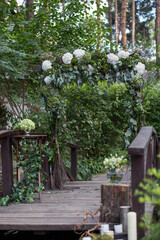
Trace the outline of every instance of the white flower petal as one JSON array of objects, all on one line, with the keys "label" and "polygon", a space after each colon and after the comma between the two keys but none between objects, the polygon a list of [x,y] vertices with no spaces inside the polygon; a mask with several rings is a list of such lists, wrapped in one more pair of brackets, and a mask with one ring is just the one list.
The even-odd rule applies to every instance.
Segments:
[{"label": "white flower petal", "polygon": [[45,71],[46,71],[52,68],[52,63],[48,60],[44,60],[46,61],[43,61],[42,65],[42,69]]},{"label": "white flower petal", "polygon": [[62,60],[64,64],[71,64],[71,62],[73,58],[73,54],[72,54],[68,52],[69,53],[67,53],[62,56]]}]

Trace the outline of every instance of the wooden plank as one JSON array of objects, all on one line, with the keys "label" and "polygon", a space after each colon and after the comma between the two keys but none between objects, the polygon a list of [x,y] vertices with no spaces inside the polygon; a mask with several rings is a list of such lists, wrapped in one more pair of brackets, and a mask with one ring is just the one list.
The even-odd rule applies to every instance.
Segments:
[{"label": "wooden plank", "polygon": [[[106,176],[104,175],[103,181],[95,180],[87,182],[66,182],[65,186],[65,190],[60,190],[46,191],[42,193],[42,199],[41,203],[21,204],[17,205],[13,204],[7,207],[0,207],[0,230],[8,230],[12,229],[22,231],[39,231],[56,231],[75,230],[75,226],[82,223],[86,212],[91,211],[89,212],[95,213],[99,209],[101,204],[100,191],[102,182],[106,182],[105,180]],[[88,216],[88,223],[85,223],[85,226],[79,228],[79,230],[85,229],[89,229],[97,224],[96,220]],[[99,217],[100,213],[96,216]]]}]

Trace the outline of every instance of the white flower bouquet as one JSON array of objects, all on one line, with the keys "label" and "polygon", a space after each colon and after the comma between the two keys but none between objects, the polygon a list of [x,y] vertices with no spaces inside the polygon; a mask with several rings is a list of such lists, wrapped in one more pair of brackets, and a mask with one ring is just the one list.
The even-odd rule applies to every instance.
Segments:
[{"label": "white flower bouquet", "polygon": [[121,169],[122,171],[122,165],[126,165],[127,161],[128,160],[123,157],[125,156],[122,156],[118,157],[117,153],[114,157],[111,153],[111,156],[109,158],[105,158],[103,163],[105,167],[106,170],[109,171],[114,171],[119,170]]},{"label": "white flower bouquet", "polygon": [[23,131],[30,131],[35,129],[35,124],[32,120],[28,119],[25,119],[23,120],[19,123],[15,125],[14,129],[19,129]]}]

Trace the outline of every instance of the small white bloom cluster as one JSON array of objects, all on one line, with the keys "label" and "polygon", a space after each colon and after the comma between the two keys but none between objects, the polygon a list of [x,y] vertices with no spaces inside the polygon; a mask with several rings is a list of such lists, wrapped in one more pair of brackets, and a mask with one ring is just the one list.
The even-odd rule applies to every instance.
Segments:
[{"label": "small white bloom cluster", "polygon": [[140,62],[138,62],[137,66],[136,64],[134,70],[137,71],[137,77],[141,77],[145,72],[145,64],[144,64]]},{"label": "small white bloom cluster", "polygon": [[110,53],[106,56],[108,57],[107,62],[111,64],[117,64],[119,60],[119,57],[116,55],[112,53]]},{"label": "small white bloom cluster", "polygon": [[51,61],[47,60],[45,60],[44,62],[43,60],[42,67],[43,71],[46,71],[52,68],[52,64]]},{"label": "small white bloom cluster", "polygon": [[62,57],[62,60],[64,64],[71,64],[71,62],[73,58],[73,54],[72,54],[68,52],[69,53],[65,53]]},{"label": "small white bloom cluster", "polygon": [[127,52],[123,50],[122,50],[118,52],[118,57],[120,58],[127,59],[129,56],[129,52]]},{"label": "small white bloom cluster", "polygon": [[51,82],[52,81],[50,76],[46,76],[44,79],[44,81],[46,84],[50,84]]},{"label": "small white bloom cluster", "polygon": [[76,49],[73,53],[73,54],[75,57],[76,58],[79,60],[85,55],[85,50],[80,49]]},{"label": "small white bloom cluster", "polygon": [[110,158],[105,158],[104,162],[103,163],[106,169],[109,170],[114,171],[119,168],[121,167],[121,165],[126,163],[127,161],[127,159],[123,159],[125,158],[123,156],[119,157],[117,155],[117,153],[114,157],[112,154]]},{"label": "small white bloom cluster", "polygon": [[71,62],[73,58],[73,56],[79,60],[85,55],[85,50],[79,49],[75,49],[77,50],[74,50],[73,54],[69,52],[64,54],[62,57],[62,60],[64,64],[71,64]]}]

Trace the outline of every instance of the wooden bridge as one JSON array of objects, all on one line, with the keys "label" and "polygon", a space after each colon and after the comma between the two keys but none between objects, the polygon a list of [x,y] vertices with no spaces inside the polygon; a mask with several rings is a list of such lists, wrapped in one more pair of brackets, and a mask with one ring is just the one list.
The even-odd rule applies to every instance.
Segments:
[{"label": "wooden bridge", "polygon": [[[101,185],[106,183],[106,179],[105,175],[95,177],[92,181],[82,182],[75,181],[71,182],[66,182],[64,190],[46,191],[42,193],[42,198],[41,202],[37,202],[30,204],[11,205],[6,207],[0,207],[0,230],[38,231],[75,231],[86,230],[94,227],[99,223],[99,219],[101,202]],[[143,127],[135,139],[129,147],[128,151],[131,156],[131,164],[132,172],[131,176],[132,196],[132,210],[137,212],[139,222],[141,216],[145,211],[145,205],[139,204],[138,199],[133,195],[134,191],[145,176],[148,168],[156,167],[159,168],[159,160],[157,157],[157,153],[159,152],[158,141],[155,130],[151,127]],[[5,193],[11,191],[11,187],[13,182],[12,175],[10,140],[10,136],[11,132],[9,130],[8,134],[3,132],[1,136],[0,142],[2,145],[2,169],[4,165],[3,179],[8,185],[4,186]],[[139,228],[138,235],[139,240],[144,234],[143,230]],[[111,228],[114,226],[111,223]]]}]

